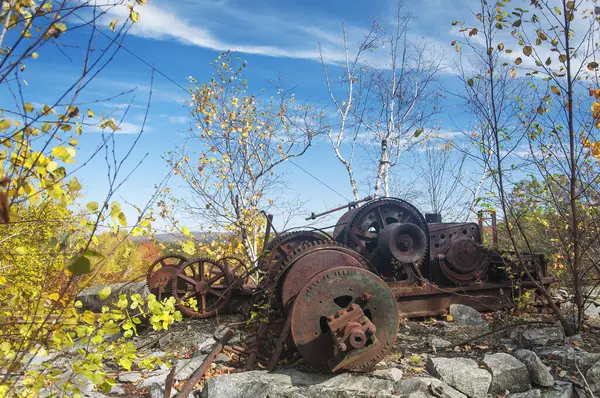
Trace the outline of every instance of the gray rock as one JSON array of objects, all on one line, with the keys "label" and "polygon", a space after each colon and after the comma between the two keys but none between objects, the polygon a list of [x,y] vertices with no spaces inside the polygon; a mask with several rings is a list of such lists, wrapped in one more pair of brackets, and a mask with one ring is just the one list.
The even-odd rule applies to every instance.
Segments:
[{"label": "gray rock", "polygon": [[160,371],[162,372],[153,373],[147,378],[143,380],[137,385],[137,389],[149,388],[153,385],[155,385],[164,386],[166,382],[166,378],[168,373],[168,371]]},{"label": "gray rock", "polygon": [[554,360],[560,363],[564,366],[571,366],[575,362],[582,372],[584,372],[591,368],[596,362],[600,360],[600,353],[590,353],[585,351],[577,350],[577,351],[572,348],[566,348],[563,347],[559,348],[555,348],[542,351],[539,353],[542,357]]},{"label": "gray rock", "polygon": [[104,394],[103,393],[95,391],[91,391],[89,392],[84,392],[82,396],[84,398],[105,398],[108,396]]},{"label": "gray rock", "polygon": [[202,363],[204,359],[203,357],[193,357],[189,359],[182,359],[178,360],[175,366],[176,371],[175,372],[175,380],[179,381],[188,379],[194,372],[195,370],[199,368]]},{"label": "gray rock", "polygon": [[505,353],[497,353],[492,355],[488,354],[484,355],[483,363],[492,375],[492,380],[490,393],[501,394],[506,391],[515,392],[523,392],[531,389],[531,381],[527,367],[515,357]]},{"label": "gray rock", "polygon": [[159,339],[158,344],[159,348],[163,349],[167,348],[173,339],[173,334],[169,333]]},{"label": "gray rock", "polygon": [[149,398],[164,398],[164,386],[162,385],[157,384],[153,384],[150,386],[149,393]]},{"label": "gray rock", "polygon": [[125,394],[125,390],[124,389],[121,385],[118,384],[111,387],[110,394],[118,395],[122,395]]},{"label": "gray rock", "polygon": [[375,397],[390,397],[394,388],[394,383],[390,381],[347,373],[338,375],[311,374],[303,373],[293,369],[291,369],[275,373],[269,373],[265,371],[255,371],[235,373],[210,378],[206,383],[200,395],[201,397],[220,398],[242,398],[251,397],[288,398],[343,398],[358,397],[362,398]]},{"label": "gray rock", "polygon": [[586,379],[590,385],[590,388],[595,392],[600,391],[600,360],[599,360],[587,371],[586,375]]},{"label": "gray rock", "polygon": [[431,347],[437,349],[441,349],[450,348],[452,345],[452,343],[446,340],[433,336],[434,337],[430,337],[429,342]]},{"label": "gray rock", "polygon": [[459,304],[452,304],[449,308],[449,314],[453,317],[454,321],[460,324],[467,325],[483,325],[488,326],[488,322],[482,319],[480,313],[476,310],[468,306],[463,305]]},{"label": "gray rock", "polygon": [[424,398],[433,397],[429,388],[441,389],[442,393],[451,398],[466,398],[465,395],[439,380],[433,378],[419,377],[404,380],[396,384],[393,392],[393,396],[398,396],[408,398]]},{"label": "gray rock", "polygon": [[142,374],[139,372],[134,371],[132,372],[128,372],[120,374],[117,378],[118,381],[122,383],[134,383],[138,381],[142,378]]},{"label": "gray rock", "polygon": [[510,393],[507,398],[541,398],[542,396],[541,391],[538,389],[533,389],[528,391],[519,393]]},{"label": "gray rock", "polygon": [[554,379],[550,372],[549,368],[543,364],[537,355],[533,351],[521,349],[514,352],[513,355],[519,360],[526,365],[533,384],[544,387],[550,387],[554,385]]},{"label": "gray rock", "polygon": [[231,361],[231,358],[224,354],[220,353],[215,358],[214,363],[226,363]]},{"label": "gray rock", "polygon": [[545,328],[541,327],[539,328],[528,328],[522,332],[521,339],[521,344],[526,348],[532,348],[538,346],[545,346],[549,344],[561,342],[564,340],[564,335],[562,329],[557,327],[547,327]]},{"label": "gray rock", "polygon": [[426,365],[427,371],[431,374],[452,387],[470,397],[478,398],[481,397],[486,397],[492,380],[491,374],[486,369],[480,369],[474,360],[465,358],[429,358]]},{"label": "gray rock", "polygon": [[397,368],[390,368],[388,369],[379,369],[372,372],[371,375],[377,378],[388,380],[395,382],[400,381],[402,378],[403,374],[402,370],[401,370]]},{"label": "gray rock", "polygon": [[556,383],[556,385],[552,388],[542,391],[542,398],[573,398],[573,385],[570,383]]},{"label": "gray rock", "polygon": [[198,342],[197,348],[197,352],[199,352],[203,354],[207,354],[211,352],[213,347],[216,342],[214,338],[209,336],[207,338],[203,340]]},{"label": "gray rock", "polygon": [[[223,337],[229,328],[225,325],[222,325],[218,326],[213,335],[214,339],[218,341]],[[241,335],[239,330],[234,328],[234,332],[232,337],[229,341],[230,344],[234,344],[240,342],[241,340]]]}]

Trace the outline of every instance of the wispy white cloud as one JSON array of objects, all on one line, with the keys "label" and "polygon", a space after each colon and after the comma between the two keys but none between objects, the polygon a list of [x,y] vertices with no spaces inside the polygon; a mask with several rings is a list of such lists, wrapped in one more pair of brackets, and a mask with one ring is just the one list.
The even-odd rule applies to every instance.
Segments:
[{"label": "wispy white cloud", "polygon": [[[339,41],[333,33],[327,33],[316,28],[298,27],[306,33],[303,44],[297,43],[286,46],[266,44],[241,44],[221,39],[217,37],[210,31],[164,8],[150,4],[143,8],[141,20],[132,27],[131,33],[138,36],[161,40],[175,40],[183,43],[217,51],[225,51],[229,50],[242,53],[279,57],[302,59],[318,60],[319,54],[318,43],[321,38],[324,58],[327,62],[336,62],[344,59],[343,48],[336,45],[335,41]],[[128,15],[128,9],[121,7],[115,7],[111,12],[110,18],[126,19]],[[333,44],[329,40],[334,40]]]},{"label": "wispy white cloud", "polygon": [[166,119],[169,123],[176,124],[184,125],[190,123],[191,119],[189,116],[183,115],[172,115],[162,114],[159,116],[163,119]]}]

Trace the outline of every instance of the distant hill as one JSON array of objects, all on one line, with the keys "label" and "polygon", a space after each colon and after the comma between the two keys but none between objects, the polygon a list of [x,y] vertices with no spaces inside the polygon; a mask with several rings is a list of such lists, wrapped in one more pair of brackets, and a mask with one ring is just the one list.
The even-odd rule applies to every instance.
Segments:
[{"label": "distant hill", "polygon": [[[186,238],[184,234],[180,233],[164,233],[160,234],[156,234],[155,237],[156,241],[160,243],[167,243],[184,241]],[[202,243],[210,243],[218,238],[219,234],[227,234],[225,233],[220,233],[216,232],[214,233],[192,232],[192,234],[196,240]],[[135,242],[142,242],[150,240],[146,237],[142,236],[135,236],[130,239]]]}]

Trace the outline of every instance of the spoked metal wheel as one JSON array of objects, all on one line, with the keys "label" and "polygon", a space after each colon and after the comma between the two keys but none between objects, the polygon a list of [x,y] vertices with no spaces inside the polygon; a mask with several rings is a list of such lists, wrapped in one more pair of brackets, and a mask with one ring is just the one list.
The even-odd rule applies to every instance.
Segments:
[{"label": "spoked metal wheel", "polygon": [[231,256],[219,258],[218,263],[224,266],[229,273],[232,277],[236,287],[241,287],[245,283],[249,277],[249,269],[245,262],[239,258]]},{"label": "spoked metal wheel", "polygon": [[216,315],[226,305],[230,298],[232,291],[232,286],[233,278],[224,265],[214,260],[206,258],[198,258],[189,261],[180,266],[175,277],[172,282],[172,289],[173,295],[176,299],[177,307],[184,313],[192,317],[199,318],[207,318]]},{"label": "spoked metal wheel", "polygon": [[163,299],[171,296],[171,286],[173,277],[177,274],[178,268],[183,264],[188,261],[186,257],[179,255],[173,254],[157,258],[149,267],[146,275],[147,285],[151,293],[155,295],[159,301]]}]

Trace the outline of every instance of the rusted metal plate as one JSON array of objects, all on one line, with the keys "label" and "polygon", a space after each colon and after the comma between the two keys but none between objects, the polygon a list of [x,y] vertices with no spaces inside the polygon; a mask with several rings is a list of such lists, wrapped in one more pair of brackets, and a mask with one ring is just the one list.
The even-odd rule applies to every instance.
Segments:
[{"label": "rusted metal plate", "polygon": [[[517,288],[512,282],[494,283],[478,283],[460,287],[441,287],[430,284],[410,287],[398,282],[388,283],[398,302],[398,311],[401,316],[408,317],[415,317],[439,315],[446,313],[451,304],[462,304],[470,306],[480,311],[493,311],[514,306],[514,297],[520,294],[527,289],[535,289],[535,283],[524,281]],[[547,285],[554,282],[554,278],[542,278],[542,284]]]},{"label": "rusted metal plate", "polygon": [[[321,272],[310,279],[299,293],[293,305],[291,316],[291,332],[293,340],[299,352],[306,361],[318,368],[323,368],[334,363],[336,368],[355,371],[366,371],[382,359],[393,345],[398,331],[398,313],[394,296],[384,281],[371,272],[356,267],[340,267]],[[352,304],[358,304],[363,312],[376,328],[375,337],[377,342],[359,349],[345,352],[336,357],[334,351],[334,344],[327,325],[328,318]]]},{"label": "rusted metal plate", "polygon": [[313,276],[321,272],[332,268],[341,267],[356,267],[367,269],[368,266],[365,260],[357,253],[334,242],[313,244],[306,247],[291,258],[289,260],[287,271],[282,277],[283,279],[280,283],[280,299],[286,312],[298,293]]}]

